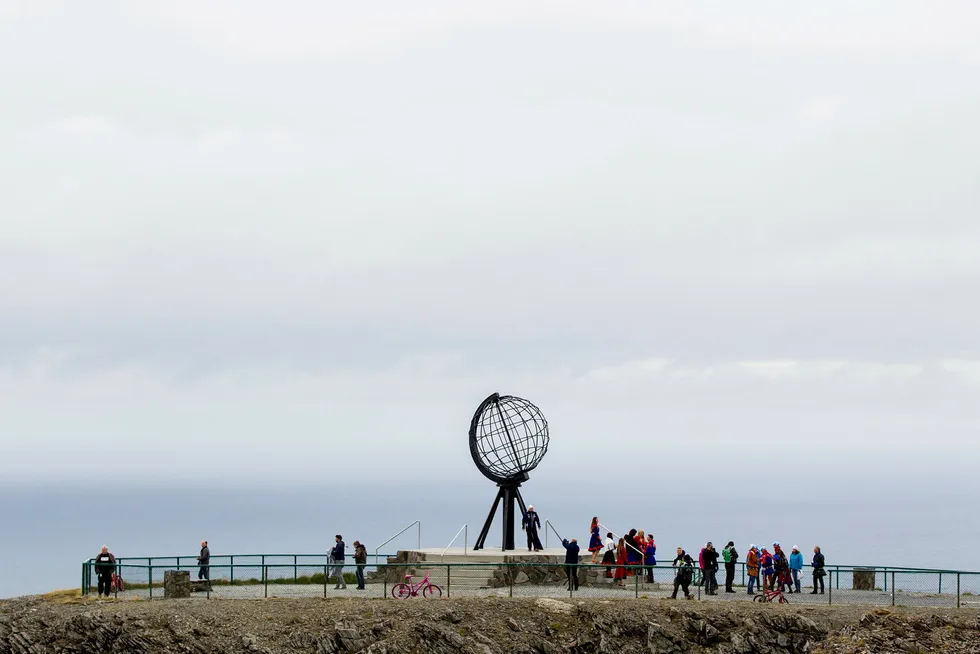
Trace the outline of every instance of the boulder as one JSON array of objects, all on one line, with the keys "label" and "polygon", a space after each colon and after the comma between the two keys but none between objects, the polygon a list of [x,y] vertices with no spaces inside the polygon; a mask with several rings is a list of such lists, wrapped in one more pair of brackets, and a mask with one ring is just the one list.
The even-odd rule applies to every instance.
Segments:
[{"label": "boulder", "polygon": [[190,572],[185,570],[168,570],[164,572],[164,598],[190,598],[192,587],[190,576]]}]

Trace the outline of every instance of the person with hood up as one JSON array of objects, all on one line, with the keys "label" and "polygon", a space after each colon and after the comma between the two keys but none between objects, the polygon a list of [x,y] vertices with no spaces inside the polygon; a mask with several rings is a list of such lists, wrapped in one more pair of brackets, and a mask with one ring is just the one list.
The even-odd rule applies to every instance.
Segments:
[{"label": "person with hood up", "polygon": [[733,587],[735,572],[735,567],[739,556],[732,540],[727,545],[723,550],[722,555],[726,571],[725,581],[726,587],[725,593],[734,593]]},{"label": "person with hood up", "polygon": [[753,588],[758,585],[759,567],[759,554],[755,544],[751,544],[747,555],[746,564],[748,579],[747,594],[754,595]]},{"label": "person with hood up", "polygon": [[767,548],[763,547],[760,557],[761,575],[762,573],[761,587],[771,589],[774,566],[773,558]]},{"label": "person with hood up", "polygon": [[684,549],[679,546],[677,548],[677,555],[673,561],[673,566],[678,568],[674,581],[673,593],[671,599],[677,599],[677,592],[679,588],[683,589],[686,599],[693,599],[689,591],[689,586],[693,577],[694,563],[693,559],[686,553]]},{"label": "person with hood up", "polygon": [[801,593],[801,575],[803,567],[803,557],[797,545],[794,545],[790,557],[789,565],[796,591],[796,593]]}]

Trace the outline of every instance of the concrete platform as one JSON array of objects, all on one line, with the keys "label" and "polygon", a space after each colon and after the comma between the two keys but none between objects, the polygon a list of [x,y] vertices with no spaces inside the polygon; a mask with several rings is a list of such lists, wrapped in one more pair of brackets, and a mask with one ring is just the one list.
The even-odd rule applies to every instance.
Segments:
[{"label": "concrete platform", "polygon": [[[425,555],[426,562],[436,562],[443,558],[443,553],[445,552],[444,562],[463,563],[503,563],[507,558],[520,557],[524,559],[539,559],[543,562],[547,562],[559,556],[563,562],[565,554],[565,547],[549,548],[536,552],[529,551],[525,548],[512,550],[488,549],[475,550],[459,547],[448,548],[428,548],[401,550],[399,552],[412,552]],[[580,560],[584,558],[591,558],[591,554],[586,551],[580,555]]]}]

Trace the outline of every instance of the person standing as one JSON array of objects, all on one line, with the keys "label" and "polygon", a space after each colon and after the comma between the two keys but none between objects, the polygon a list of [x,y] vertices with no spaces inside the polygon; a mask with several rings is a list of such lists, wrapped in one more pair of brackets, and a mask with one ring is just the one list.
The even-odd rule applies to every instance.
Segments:
[{"label": "person standing", "polygon": [[527,510],[524,515],[522,522],[522,530],[526,531],[527,537],[528,551],[540,551],[543,549],[538,534],[538,530],[541,526],[540,520],[537,513],[534,509],[533,505],[529,505]]},{"label": "person standing", "polygon": [[201,548],[200,553],[197,559],[199,566],[198,580],[209,580],[209,567],[210,553],[207,540],[201,541]]},{"label": "person standing", "polygon": [[656,545],[653,534],[649,534],[644,547],[644,562],[646,566],[647,574],[647,581],[650,583],[654,583],[654,566],[656,566]]},{"label": "person standing", "polygon": [[792,579],[797,593],[801,593],[801,576],[803,565],[803,558],[798,546],[794,545],[791,552],[789,564],[792,575]]},{"label": "person standing", "polygon": [[357,590],[365,590],[364,568],[366,564],[367,554],[365,546],[356,539],[353,544],[354,548],[354,561],[356,565],[355,571],[357,580]]},{"label": "person standing", "polygon": [[337,579],[337,583],[334,589],[346,589],[346,585],[343,573],[343,566],[345,559],[345,543],[343,542],[342,535],[338,534],[335,537],[335,544],[332,549],[330,558],[334,564],[333,573]]},{"label": "person standing", "polygon": [[702,553],[704,562],[703,569],[705,591],[707,595],[717,595],[717,589],[718,587],[716,575],[719,569],[718,562],[719,555],[711,542],[708,542]]},{"label": "person standing", "polygon": [[95,569],[98,579],[98,591],[99,597],[109,597],[112,589],[112,577],[115,572],[116,566],[116,560],[113,554],[109,552],[107,546],[103,544],[100,554],[95,557]]},{"label": "person standing", "polygon": [[579,590],[579,584],[578,571],[580,547],[577,543],[577,539],[573,538],[571,540],[563,539],[562,544],[566,550],[565,557],[566,570],[570,589]]},{"label": "person standing", "polygon": [[754,595],[753,588],[758,584],[759,568],[759,556],[758,551],[755,545],[751,544],[747,554],[746,565],[748,579],[747,594]]},{"label": "person standing", "polygon": [[620,537],[616,550],[616,565],[617,565],[614,576],[615,582],[617,585],[621,586],[625,585],[627,558],[627,550],[624,537]]},{"label": "person standing", "polygon": [[678,569],[674,581],[674,585],[672,599],[676,599],[679,588],[683,589],[686,599],[693,599],[689,591],[689,586],[693,575],[694,563],[693,559],[681,547],[677,547],[677,556],[676,556],[672,565]]},{"label": "person standing", "polygon": [[819,582],[820,594],[824,594],[824,577],[826,573],[825,568],[825,558],[819,546],[815,546],[813,550],[814,554],[812,562],[813,572],[813,590],[811,594],[817,594],[818,581]]},{"label": "person standing", "polygon": [[727,545],[723,550],[722,554],[726,571],[725,581],[726,587],[726,593],[734,593],[733,587],[736,564],[739,556],[732,540]]},{"label": "person standing", "polygon": [[774,569],[773,566],[773,558],[766,547],[763,547],[760,556],[761,574],[760,587],[763,589],[771,589],[772,578]]},{"label": "person standing", "polygon": [[778,586],[779,590],[783,591],[785,587],[789,587],[789,593],[792,593],[792,586],[789,568],[789,562],[788,557],[782,549],[778,542],[773,542],[774,584],[768,588],[772,591],[774,586]]},{"label": "person standing", "polygon": [[592,555],[591,561],[593,564],[598,563],[600,553],[603,549],[603,545],[600,533],[599,520],[597,516],[592,519],[592,522],[590,528],[590,540],[588,550]]}]

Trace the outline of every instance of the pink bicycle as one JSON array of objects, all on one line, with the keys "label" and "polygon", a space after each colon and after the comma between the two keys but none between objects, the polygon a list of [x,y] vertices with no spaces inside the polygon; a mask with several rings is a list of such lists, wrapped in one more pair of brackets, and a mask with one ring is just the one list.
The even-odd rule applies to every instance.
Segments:
[{"label": "pink bicycle", "polygon": [[441,597],[442,593],[440,587],[431,583],[428,571],[423,580],[417,584],[412,584],[413,575],[405,575],[406,582],[396,584],[392,589],[392,596],[397,599],[406,599],[410,597],[417,597],[420,591],[425,598]]}]

